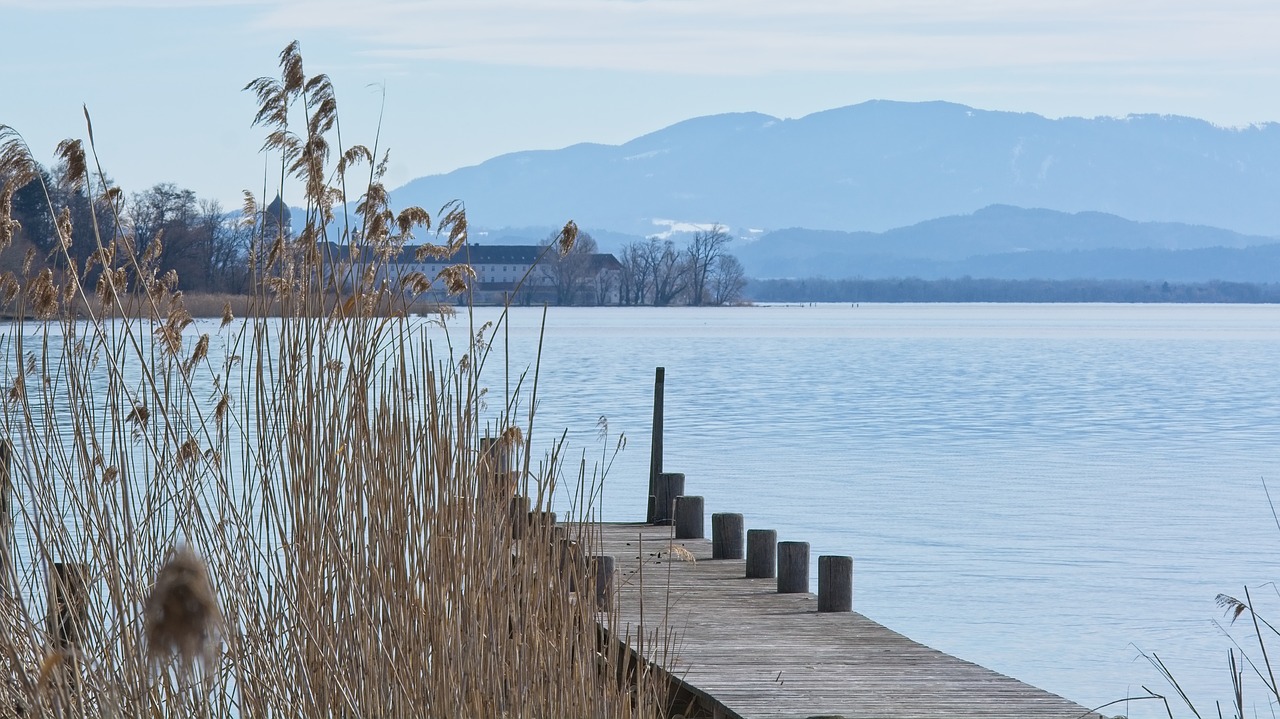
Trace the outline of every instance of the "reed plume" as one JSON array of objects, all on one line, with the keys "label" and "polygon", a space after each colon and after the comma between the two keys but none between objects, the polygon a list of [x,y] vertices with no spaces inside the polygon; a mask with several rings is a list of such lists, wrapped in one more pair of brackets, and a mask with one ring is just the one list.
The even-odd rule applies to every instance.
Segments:
[{"label": "reed plume", "polygon": [[[594,601],[577,601],[575,588],[590,585],[583,560],[595,544],[589,499],[599,495],[581,476],[561,481],[563,447],[554,441],[538,461],[531,413],[517,387],[488,408],[485,364],[501,326],[481,328],[436,306],[431,320],[412,315],[423,308],[387,277],[416,231],[434,233],[420,256],[454,256],[468,242],[465,206],[454,200],[433,215],[415,207],[393,212],[383,185],[388,155],[362,146],[341,147],[336,92],[325,75],[306,76],[296,42],[280,53],[280,74],[248,84],[260,104],[254,123],[266,129],[265,149],[280,159],[280,176],[304,187],[296,234],[263,220],[255,194],[245,193],[244,210],[256,233],[248,251],[252,297],[246,302],[184,296],[174,275],[157,274],[160,243],[137,248],[139,233],[101,169],[92,141],[61,144],[68,181],[87,192],[92,229],[83,264],[72,260],[69,225],[59,228],[57,269],[0,276],[0,302],[20,319],[0,340],[0,435],[12,441],[17,553],[0,598],[8,632],[0,634],[0,716],[18,706],[30,715],[254,717],[661,717],[664,693],[651,673],[601,633]],[[57,661],[47,660],[51,638],[40,595],[52,567],[69,562],[90,567],[82,596],[86,617]],[[577,485],[584,500],[569,498],[574,561],[567,562],[551,527],[529,523]],[[416,291],[437,279],[453,293],[466,293],[476,274],[465,263],[408,283]],[[30,161],[20,137],[0,126],[0,166]],[[216,329],[192,320],[198,302],[201,316],[222,317]],[[561,243],[571,243],[575,227],[568,223]],[[449,334],[451,321],[468,331]]]},{"label": "reed plume", "polygon": [[143,607],[145,640],[148,662],[156,667],[170,657],[176,657],[184,669],[192,670],[198,662],[206,668],[211,664],[220,638],[222,619],[204,561],[189,546],[181,545],[172,551],[158,572]]}]

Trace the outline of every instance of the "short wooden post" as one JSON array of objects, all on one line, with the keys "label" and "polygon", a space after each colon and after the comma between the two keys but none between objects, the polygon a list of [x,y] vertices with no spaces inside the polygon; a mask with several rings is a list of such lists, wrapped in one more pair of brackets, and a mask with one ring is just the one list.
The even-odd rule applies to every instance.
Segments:
[{"label": "short wooden post", "polygon": [[674,508],[675,498],[684,494],[685,478],[684,473],[660,473],[657,479],[654,495],[654,516],[651,523],[658,525],[671,525],[674,520]]},{"label": "short wooden post", "polygon": [[777,593],[809,593],[809,542],[784,541],[777,544]]},{"label": "short wooden post", "polygon": [[512,539],[520,539],[524,537],[529,521],[531,501],[529,497],[525,496],[517,496],[510,499],[510,515],[511,535]]},{"label": "short wooden post", "polygon": [[614,574],[615,574],[616,562],[614,557],[610,555],[593,555],[590,559],[590,576],[594,576],[594,591],[597,610],[604,611],[610,610],[612,606]]},{"label": "short wooden post", "polygon": [[774,578],[776,574],[776,558],[777,536],[776,530],[766,529],[752,529],[747,531],[746,538],[747,543],[745,569],[747,578]]},{"label": "short wooden post", "polygon": [[[649,490],[649,497],[659,497],[658,484],[659,475],[663,472],[663,418],[665,367],[657,367],[655,373],[653,421],[651,445],[651,460]],[[657,523],[658,516],[661,511],[660,506],[655,503],[651,506],[647,519],[647,523]]]},{"label": "short wooden post", "polygon": [[79,645],[83,628],[87,625],[88,595],[88,565],[84,563],[51,562],[48,574],[48,630],[51,646],[61,649],[69,649]]},{"label": "short wooden post", "polygon": [[481,498],[495,498],[500,500],[505,497],[513,495],[516,490],[511,471],[510,448],[503,445],[500,439],[484,437],[480,441],[480,447],[477,465],[479,477],[479,494]]},{"label": "short wooden post", "polygon": [[675,539],[700,539],[705,537],[705,525],[704,498],[700,496],[678,496],[675,501]]},{"label": "short wooden post", "polygon": [[578,542],[565,538],[559,538],[557,542],[559,549],[559,568],[561,577],[570,592],[577,591],[577,584],[586,571],[585,560]]},{"label": "short wooden post", "polygon": [[712,559],[743,559],[744,523],[744,516],[739,513],[713,513],[711,518],[712,530]]},{"label": "short wooden post", "polygon": [[818,612],[852,612],[853,559],[849,556],[822,555],[818,559]]},{"label": "short wooden post", "polygon": [[13,559],[13,526],[12,483],[11,479],[13,446],[8,439],[0,441],[0,590],[7,592],[11,587],[10,583],[15,577]]},{"label": "short wooden post", "polygon": [[528,513],[528,533],[525,539],[539,539],[545,541],[549,540],[552,534],[552,529],[556,523],[556,512],[534,510]]}]

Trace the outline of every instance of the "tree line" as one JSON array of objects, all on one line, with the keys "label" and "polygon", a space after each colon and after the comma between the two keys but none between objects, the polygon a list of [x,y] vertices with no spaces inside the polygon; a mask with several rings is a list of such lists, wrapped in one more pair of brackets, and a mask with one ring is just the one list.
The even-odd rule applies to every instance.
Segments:
[{"label": "tree line", "polygon": [[665,306],[680,304],[697,306],[734,304],[741,301],[747,282],[742,263],[728,251],[733,238],[719,225],[708,230],[696,232],[683,248],[678,247],[673,240],[653,237],[625,244],[620,250],[619,304]]},{"label": "tree line", "polygon": [[[99,198],[94,205],[87,187],[70,180],[65,163],[51,168],[39,167],[39,179],[12,190],[12,217],[18,222],[12,246],[0,256],[0,266],[9,271],[47,266],[59,269],[66,261],[59,248],[59,224],[70,224],[69,259],[84,269],[98,248],[99,237],[104,246],[115,240],[131,242],[139,256],[155,257],[159,274],[175,271],[183,290],[191,292],[240,293],[247,290],[248,276],[247,257],[254,230],[253,225],[229,220],[219,201],[199,198],[193,191],[166,182],[127,196],[107,182],[107,191],[96,193]],[[0,195],[5,191],[10,178],[0,177]],[[87,279],[96,275],[92,268],[85,273]]]},{"label": "tree line", "polygon": [[[733,238],[719,225],[708,230],[696,232],[682,248],[670,239],[651,238],[623,245],[618,256],[599,253],[598,244],[588,233],[580,233],[567,253],[545,252],[538,270],[538,283],[548,288],[547,299],[561,305],[583,304],[598,305],[608,304],[665,306],[676,305],[722,305],[740,302],[747,282],[742,265],[728,250]],[[540,246],[547,248],[558,239],[554,234],[541,241]]]},{"label": "tree line", "polygon": [[752,301],[767,302],[1046,302],[1183,303],[1280,303],[1280,284],[1263,284],[1217,281],[1198,283],[1151,282],[1132,280],[1024,280],[962,278],[927,280],[916,278],[869,279],[848,279],[838,280],[822,278],[751,280],[746,292]]},{"label": "tree line", "polygon": [[[154,256],[159,274],[176,273],[182,290],[189,292],[236,293],[250,292],[249,254],[261,223],[232,220],[218,201],[200,198],[192,191],[164,182],[128,196],[112,187],[111,180],[94,207],[87,188],[68,180],[67,168],[61,164],[51,169],[40,167],[40,180],[13,189],[11,214],[18,223],[13,245],[0,256],[0,268],[17,271],[48,266],[56,269],[67,261],[59,250],[59,217],[69,221],[71,232],[68,255],[80,268],[87,268],[100,240],[105,247],[115,240],[129,241],[139,256]],[[742,264],[728,251],[733,238],[721,225],[696,233],[681,247],[670,239],[651,238],[625,244],[617,257],[599,254],[596,241],[584,232],[568,253],[547,252],[538,271],[540,284],[549,288],[547,299],[557,304],[690,305],[721,305],[741,302],[747,281]],[[97,269],[84,270],[86,280],[94,279]],[[0,177],[0,195],[6,187],[7,178]]]}]

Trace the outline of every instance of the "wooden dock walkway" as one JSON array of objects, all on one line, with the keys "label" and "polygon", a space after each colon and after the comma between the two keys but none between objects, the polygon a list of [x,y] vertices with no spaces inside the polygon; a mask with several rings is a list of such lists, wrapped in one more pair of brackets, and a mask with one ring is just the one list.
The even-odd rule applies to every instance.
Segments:
[{"label": "wooden dock walkway", "polygon": [[599,551],[616,558],[618,588],[616,636],[642,626],[649,632],[664,622],[670,631],[670,657],[661,659],[662,646],[640,648],[648,658],[667,666],[696,700],[697,707],[674,706],[672,713],[744,719],[828,717],[892,719],[960,718],[1077,719],[1100,716],[1070,701],[979,666],[923,646],[855,612],[818,613],[814,594],[778,594],[775,579],[745,579],[744,560],[712,559],[712,544],[706,539],[674,539],[673,527],[642,524],[605,524]]}]

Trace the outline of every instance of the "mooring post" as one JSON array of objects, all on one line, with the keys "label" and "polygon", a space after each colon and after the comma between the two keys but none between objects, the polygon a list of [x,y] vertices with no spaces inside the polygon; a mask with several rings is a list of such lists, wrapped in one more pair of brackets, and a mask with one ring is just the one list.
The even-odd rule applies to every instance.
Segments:
[{"label": "mooring post", "polygon": [[580,578],[584,576],[587,570],[584,556],[580,545],[577,541],[566,538],[558,538],[557,543],[559,547],[559,569],[562,579],[570,592],[577,591]]},{"label": "mooring post", "polygon": [[711,518],[712,530],[712,559],[743,559],[744,523],[744,516],[739,513],[713,513]]},{"label": "mooring post", "polygon": [[809,552],[810,546],[808,542],[792,541],[785,541],[777,543],[777,593],[807,593],[809,589]]},{"label": "mooring post", "polygon": [[[657,483],[663,467],[663,412],[665,367],[657,367],[655,374],[653,418],[651,450],[651,462],[649,488],[649,497],[657,497],[658,493]],[[656,504],[650,507],[647,523],[655,523],[657,515],[662,510]]]},{"label": "mooring post", "polygon": [[852,612],[853,559],[849,556],[822,555],[818,559],[818,612]]},{"label": "mooring post", "polygon": [[51,646],[61,649],[70,649],[79,645],[83,628],[87,625],[88,567],[87,563],[51,562],[48,573],[48,629]]},{"label": "mooring post", "polygon": [[557,518],[555,512],[538,510],[528,512],[528,523],[526,539],[545,541],[549,542],[552,537]]},{"label": "mooring post", "polygon": [[674,506],[676,497],[684,495],[685,477],[684,473],[669,473],[665,472],[659,474],[655,484],[653,517],[650,523],[658,525],[671,525],[674,520]]},{"label": "mooring post", "polygon": [[747,578],[774,578],[776,574],[776,558],[777,536],[776,530],[766,529],[751,529],[746,532],[747,546],[745,568]]},{"label": "mooring post", "polygon": [[705,537],[705,527],[704,498],[700,496],[677,496],[675,502],[675,539],[700,539]]},{"label": "mooring post", "polygon": [[499,438],[486,437],[481,437],[477,466],[479,483],[478,494],[483,499],[495,498],[500,501],[502,497],[514,495],[516,489],[511,470],[510,448],[504,445]]},{"label": "mooring post", "polygon": [[616,560],[612,555],[592,555],[590,559],[590,576],[594,576],[594,589],[596,606],[597,610],[604,611],[610,610],[612,606],[613,588]]},{"label": "mooring post", "polygon": [[511,539],[522,539],[525,535],[527,526],[529,522],[531,503],[530,497],[525,496],[517,496],[510,499],[510,511]]}]

